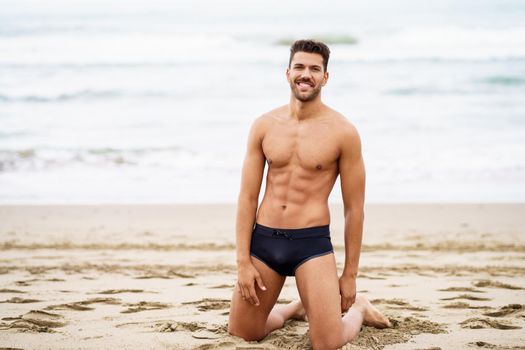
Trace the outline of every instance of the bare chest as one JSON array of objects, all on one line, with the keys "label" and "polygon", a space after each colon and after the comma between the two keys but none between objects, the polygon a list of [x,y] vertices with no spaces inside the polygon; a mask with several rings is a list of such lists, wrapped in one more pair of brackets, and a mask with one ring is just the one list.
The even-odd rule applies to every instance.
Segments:
[{"label": "bare chest", "polygon": [[330,168],[336,164],[339,156],[339,146],[337,142],[337,132],[331,123],[304,125],[300,124],[286,125],[278,124],[271,128],[265,135],[262,145],[263,149],[268,165],[274,168],[283,168],[289,166],[298,166],[306,170],[316,171]]}]

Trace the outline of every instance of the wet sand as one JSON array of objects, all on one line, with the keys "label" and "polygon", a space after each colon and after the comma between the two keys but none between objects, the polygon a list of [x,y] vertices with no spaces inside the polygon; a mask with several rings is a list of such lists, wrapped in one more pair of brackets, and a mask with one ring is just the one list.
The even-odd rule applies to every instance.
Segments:
[{"label": "wet sand", "polygon": [[[236,278],[234,234],[235,205],[137,205],[47,206],[0,206],[0,348],[37,349],[116,349],[310,349],[307,322],[291,321],[259,342],[247,342],[226,333],[230,297]],[[363,327],[360,337],[343,349],[525,349],[525,204],[395,204],[367,206],[358,287],[393,322],[394,328],[383,330]],[[342,209],[340,205],[331,205],[331,233],[339,270],[344,262]],[[280,303],[298,298],[294,278],[289,277],[280,296]]]}]

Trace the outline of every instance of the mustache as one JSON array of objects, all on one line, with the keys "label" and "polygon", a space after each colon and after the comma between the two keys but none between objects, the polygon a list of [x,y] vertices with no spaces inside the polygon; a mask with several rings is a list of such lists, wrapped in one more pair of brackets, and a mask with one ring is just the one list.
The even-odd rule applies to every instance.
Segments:
[{"label": "mustache", "polygon": [[299,79],[295,81],[297,82],[295,83],[306,83],[312,85],[314,85],[312,81],[308,79]]}]

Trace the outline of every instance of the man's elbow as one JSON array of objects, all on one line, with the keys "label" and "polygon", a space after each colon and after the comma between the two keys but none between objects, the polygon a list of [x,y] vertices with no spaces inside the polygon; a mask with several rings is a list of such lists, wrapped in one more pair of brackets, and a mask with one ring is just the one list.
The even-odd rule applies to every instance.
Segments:
[{"label": "man's elbow", "polygon": [[258,202],[258,195],[246,192],[242,192],[242,190],[238,197],[238,202],[239,204],[248,205],[253,205],[257,206]]},{"label": "man's elbow", "polygon": [[361,206],[357,207],[352,207],[345,209],[345,214],[344,214],[346,219],[359,220],[363,221],[364,219],[364,208]]}]

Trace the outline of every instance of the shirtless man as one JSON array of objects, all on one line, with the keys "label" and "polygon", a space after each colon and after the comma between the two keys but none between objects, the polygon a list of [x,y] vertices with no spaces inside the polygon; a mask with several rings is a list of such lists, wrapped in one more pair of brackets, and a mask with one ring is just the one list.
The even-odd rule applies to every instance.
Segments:
[{"label": "shirtless man", "polygon": [[[236,230],[238,281],[232,297],[228,328],[229,333],[250,340],[261,340],[270,332],[283,326],[285,321],[291,318],[308,320],[313,349],[338,349],[356,337],[362,324],[383,328],[391,326],[389,322],[362,294],[356,294],[356,280],[362,238],[365,173],[358,131],[344,116],[321,102],[321,90],[328,80],[327,65],[330,51],[325,44],[310,40],[298,40],[292,46],[286,76],[291,88],[290,102],[261,116],[254,121],[249,133],[246,157],[243,164],[241,185],[237,209]],[[345,221],[345,262],[342,274],[339,279],[329,233],[330,216],[328,198],[338,175],[340,175]],[[274,306],[287,276],[295,276],[300,299],[289,304]],[[265,164],[268,164],[265,195],[258,209],[258,200]]]}]

